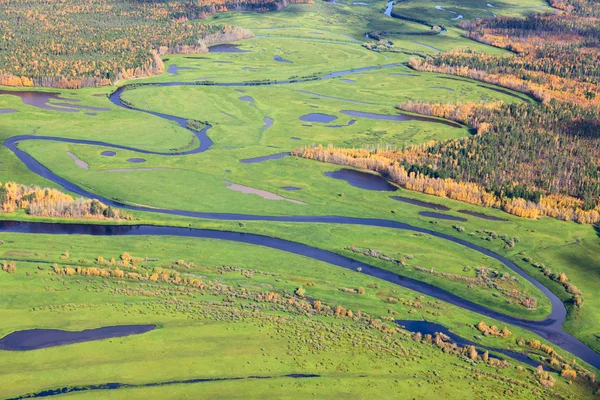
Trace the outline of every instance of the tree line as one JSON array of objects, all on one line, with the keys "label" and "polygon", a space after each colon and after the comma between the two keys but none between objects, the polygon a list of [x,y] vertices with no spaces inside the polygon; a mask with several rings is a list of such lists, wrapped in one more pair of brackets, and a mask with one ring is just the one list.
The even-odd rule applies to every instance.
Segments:
[{"label": "tree line", "polygon": [[75,199],[69,195],[52,188],[41,188],[38,186],[28,186],[11,182],[0,183],[0,212],[5,213],[11,213],[17,210],[24,210],[29,215],[49,217],[58,217],[80,219],[131,219],[131,215],[124,213],[121,211],[105,205],[97,200],[79,198]]}]

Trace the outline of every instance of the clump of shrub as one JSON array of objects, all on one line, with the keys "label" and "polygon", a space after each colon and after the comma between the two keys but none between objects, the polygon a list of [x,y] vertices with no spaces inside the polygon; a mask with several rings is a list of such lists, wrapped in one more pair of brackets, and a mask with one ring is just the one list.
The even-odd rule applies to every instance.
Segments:
[{"label": "clump of shrub", "polygon": [[358,289],[347,288],[343,287],[338,289],[342,291],[342,292],[354,294],[358,294],[362,295],[365,294],[365,290],[363,287],[359,287]]},{"label": "clump of shrub", "polygon": [[193,130],[197,131],[201,131],[205,127],[205,123],[197,120],[195,120],[190,119],[186,121],[186,127]]},{"label": "clump of shrub", "polygon": [[414,258],[411,255],[402,257],[400,260],[394,258],[378,250],[369,248],[365,249],[356,247],[353,245],[345,249],[370,257],[379,259],[385,261],[394,263],[399,265],[406,266],[406,259],[410,259]]},{"label": "clump of shrub", "polygon": [[477,324],[477,329],[485,335],[489,335],[494,336],[505,338],[510,336],[512,334],[505,325],[500,331],[495,325],[489,326],[486,325],[485,322],[481,321]]},{"label": "clump of shrub", "polygon": [[559,283],[563,286],[566,292],[572,295],[572,299],[574,304],[579,308],[583,306],[584,299],[583,301],[582,293],[574,284],[570,282],[565,272],[559,273],[553,273],[550,268],[546,268],[543,263],[536,262],[532,262],[531,265],[541,270],[546,277]]},{"label": "clump of shrub", "polygon": [[453,225],[453,228],[459,232],[461,232],[461,233],[465,231],[465,228],[462,226],[457,225]]},{"label": "clump of shrub", "polygon": [[548,372],[543,370],[543,366],[539,365],[536,370],[535,373],[539,381],[542,386],[547,387],[553,387],[555,383],[555,380],[552,375]]},{"label": "clump of shrub", "polygon": [[14,262],[7,263],[6,261],[3,261],[3,268],[2,266],[3,271],[4,271],[10,274],[14,274],[16,271],[17,270],[16,265]]}]

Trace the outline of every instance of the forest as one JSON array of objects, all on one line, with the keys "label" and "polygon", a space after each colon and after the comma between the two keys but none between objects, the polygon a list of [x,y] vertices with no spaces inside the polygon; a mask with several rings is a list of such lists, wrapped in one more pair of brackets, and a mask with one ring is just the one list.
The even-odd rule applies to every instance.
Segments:
[{"label": "forest", "polygon": [[[216,0],[207,2],[179,1],[125,1],[103,0],[91,2],[81,0],[51,1],[29,0],[1,0],[0,8],[0,85],[8,86],[74,88],[109,85],[124,79],[163,73],[162,55],[207,52],[209,45],[252,37],[252,32],[242,28],[192,22],[212,14],[233,9],[240,10],[271,11],[280,9],[288,4],[288,0],[249,0],[235,3]],[[50,6],[53,12],[47,12]]]},{"label": "forest", "polygon": [[[512,51],[512,55],[493,55],[461,50],[422,59],[411,59],[410,66],[416,70],[458,75],[505,87],[530,95],[538,101],[515,104],[494,103],[430,104],[409,101],[399,104],[398,108],[404,111],[455,120],[474,129],[476,134],[471,137],[421,145],[394,151],[376,150],[362,153],[358,150],[303,148],[296,153],[309,158],[327,159],[384,173],[402,186],[428,193],[486,206],[501,207],[511,214],[533,218],[542,215],[585,223],[600,222],[600,86],[600,53],[597,46],[600,35],[600,19],[591,10],[593,2],[579,1],[555,2],[562,12],[532,15],[526,18],[496,18],[463,23],[465,37]],[[375,165],[371,159],[379,159]]]}]

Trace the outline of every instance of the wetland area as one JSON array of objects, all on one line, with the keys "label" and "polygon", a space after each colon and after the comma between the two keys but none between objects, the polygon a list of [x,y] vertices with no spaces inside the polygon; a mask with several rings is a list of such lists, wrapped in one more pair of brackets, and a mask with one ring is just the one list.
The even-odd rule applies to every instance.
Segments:
[{"label": "wetland area", "polygon": [[[542,9],[544,2],[481,4],[470,1],[427,6],[411,1],[374,3],[339,1],[304,4],[240,5],[234,12],[220,6],[178,14],[168,24],[206,30],[185,45],[158,47],[149,59],[156,74],[132,68],[107,85],[91,72],[88,80],[97,84],[72,88],[68,80],[44,79],[54,86],[1,86],[0,95],[3,153],[0,169],[0,321],[0,397],[14,399],[47,397],[155,399],[193,397],[222,398],[318,397],[395,398],[486,398],[493,394],[508,398],[592,398],[597,385],[592,377],[600,368],[594,295],[600,287],[588,276],[600,263],[596,227],[543,216],[530,219],[515,215],[504,201],[485,207],[467,197],[442,191],[456,175],[447,174],[440,159],[421,166],[414,162],[437,144],[464,142],[480,134],[463,117],[409,112],[400,104],[450,103],[540,105],[532,95],[473,79],[415,69],[413,58],[425,59],[460,50],[510,56],[510,52],[468,39],[460,23],[485,14],[488,18],[526,16]],[[112,22],[135,26],[136,4]],[[427,189],[425,176],[441,179],[437,187]],[[153,38],[172,36],[166,31],[153,31]]]}]

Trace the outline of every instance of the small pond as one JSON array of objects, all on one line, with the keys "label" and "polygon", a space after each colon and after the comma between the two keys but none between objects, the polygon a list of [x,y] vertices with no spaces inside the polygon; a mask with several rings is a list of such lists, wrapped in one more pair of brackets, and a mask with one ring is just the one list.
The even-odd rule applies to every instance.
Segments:
[{"label": "small pond", "polygon": [[0,349],[4,350],[19,351],[25,351],[84,342],[141,334],[155,329],[156,325],[124,325],[122,326],[112,326],[80,331],[70,331],[51,329],[36,329],[17,331],[7,335],[0,340]]},{"label": "small pond", "polygon": [[306,114],[298,118],[302,121],[307,122],[312,122],[329,123],[337,119],[338,117],[331,115],[320,113],[309,113],[311,114]]},{"label": "small pond", "polygon": [[487,220],[494,221],[508,221],[508,219],[506,219],[477,212],[466,210],[458,210],[458,212],[463,214],[468,215]]},{"label": "small pond", "polygon": [[146,162],[146,160],[142,158],[131,158],[127,160],[127,162],[132,163],[142,163]]},{"label": "small pond", "polygon": [[335,179],[347,181],[352,186],[363,189],[377,191],[395,191],[398,189],[381,176],[375,174],[349,169],[342,169],[334,172],[325,172],[324,175]]},{"label": "small pond", "polygon": [[273,57],[275,61],[282,63],[292,63],[291,61],[283,59],[283,58],[279,56],[275,56]]},{"label": "small pond", "polygon": [[263,119],[264,125],[262,129],[265,130],[269,129],[272,125],[273,125],[274,121],[272,118],[266,117]]},{"label": "small pond", "polygon": [[232,44],[218,44],[220,45],[216,45],[209,47],[209,52],[214,53],[246,53],[250,51],[248,50],[243,50],[238,47],[238,45]]},{"label": "small pond", "polygon": [[172,64],[168,67],[167,72],[167,73],[175,75],[177,75],[179,71],[192,70],[196,70],[196,68],[186,67],[179,67],[175,64]]},{"label": "small pond", "polygon": [[441,211],[448,211],[451,209],[447,207],[442,205],[409,198],[404,197],[400,196],[392,196],[391,198],[395,200],[422,207]]}]

